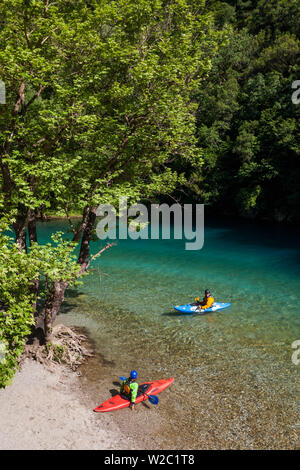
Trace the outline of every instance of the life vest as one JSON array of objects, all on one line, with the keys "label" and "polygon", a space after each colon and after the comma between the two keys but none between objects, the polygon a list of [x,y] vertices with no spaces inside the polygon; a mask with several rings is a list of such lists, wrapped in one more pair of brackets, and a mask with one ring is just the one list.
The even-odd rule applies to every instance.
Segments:
[{"label": "life vest", "polygon": [[202,305],[202,309],[206,309],[211,307],[214,302],[214,300],[213,296],[210,295],[210,296],[206,298],[207,297],[204,297],[201,305]]},{"label": "life vest", "polygon": [[129,396],[130,395],[132,390],[131,391],[130,385],[131,381],[128,380],[124,383],[123,388],[123,392],[127,395]]}]

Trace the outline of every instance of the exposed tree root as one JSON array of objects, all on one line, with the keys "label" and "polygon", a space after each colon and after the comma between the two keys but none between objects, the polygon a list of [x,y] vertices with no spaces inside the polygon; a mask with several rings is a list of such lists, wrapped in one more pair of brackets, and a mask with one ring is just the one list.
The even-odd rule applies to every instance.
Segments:
[{"label": "exposed tree root", "polygon": [[33,359],[45,365],[51,369],[56,363],[68,365],[72,370],[76,370],[79,365],[88,357],[93,356],[92,351],[84,345],[89,341],[86,336],[64,325],[60,324],[53,327],[52,334],[52,341],[44,345],[40,345],[38,341],[32,344],[26,344],[20,363],[21,363],[27,358]]}]

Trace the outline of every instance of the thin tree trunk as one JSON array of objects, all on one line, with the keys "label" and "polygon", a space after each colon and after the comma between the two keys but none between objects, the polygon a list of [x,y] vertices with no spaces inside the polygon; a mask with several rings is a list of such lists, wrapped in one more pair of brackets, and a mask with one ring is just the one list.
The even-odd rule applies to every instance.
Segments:
[{"label": "thin tree trunk", "polygon": [[43,311],[43,318],[44,322],[43,328],[45,337],[45,341],[47,342],[51,341],[52,333],[52,327],[55,320],[58,312],[64,300],[65,293],[68,286],[68,281],[56,281],[52,291],[46,300],[46,302]]},{"label": "thin tree trunk", "polygon": [[[46,342],[51,341],[51,330],[57,314],[64,300],[65,294],[68,287],[68,281],[58,281],[57,280],[54,284],[53,288],[46,300],[44,307],[41,312],[37,321],[37,326],[42,328],[44,332]],[[78,263],[81,267],[78,276],[82,275],[87,269],[89,265],[90,251],[90,242],[92,238],[94,226],[96,218],[96,213],[97,207],[92,207],[89,211],[85,213],[84,228],[82,232],[82,236],[79,255],[78,258]]]},{"label": "thin tree trunk", "polygon": [[16,239],[16,243],[18,247],[19,251],[25,251],[27,254],[27,248],[26,233],[28,221],[27,215],[18,215],[16,219],[16,221],[13,225],[13,228],[15,232]]},{"label": "thin tree trunk", "polygon": [[95,206],[90,209],[87,219],[86,226],[82,236],[80,250],[78,258],[78,263],[81,267],[80,271],[80,275],[84,273],[88,267],[88,263],[90,255],[90,243],[93,235],[93,231],[96,219],[96,215],[97,207]]},{"label": "thin tree trunk", "polygon": [[31,210],[29,211],[28,220],[28,230],[30,246],[33,244],[31,243],[37,243],[37,238],[36,219],[36,215],[35,211]]}]

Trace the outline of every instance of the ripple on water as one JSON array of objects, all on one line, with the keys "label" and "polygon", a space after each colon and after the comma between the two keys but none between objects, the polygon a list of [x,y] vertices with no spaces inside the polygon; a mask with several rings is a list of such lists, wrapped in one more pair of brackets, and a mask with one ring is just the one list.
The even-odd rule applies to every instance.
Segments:
[{"label": "ripple on water", "polygon": [[[299,302],[300,257],[299,237],[282,229],[269,229],[247,225],[216,224],[206,229],[204,249],[197,252],[186,252],[182,241],[165,240],[132,242],[124,240],[98,260],[91,275],[86,278],[81,289],[82,297],[67,297],[64,317],[66,321],[87,327],[100,352],[111,364],[105,369],[108,377],[117,377],[126,373],[132,368],[138,368],[142,380],[174,376],[175,381],[171,388],[161,395],[161,406],[151,413],[158,413],[165,418],[165,426],[161,430],[161,441],[167,443],[173,448],[294,448],[299,438],[299,430],[295,425],[299,420],[299,367],[291,362],[293,340],[300,339]],[[173,305],[187,303],[207,287],[211,288],[216,300],[232,302],[232,306],[225,311],[201,316],[179,314],[173,310]]]}]

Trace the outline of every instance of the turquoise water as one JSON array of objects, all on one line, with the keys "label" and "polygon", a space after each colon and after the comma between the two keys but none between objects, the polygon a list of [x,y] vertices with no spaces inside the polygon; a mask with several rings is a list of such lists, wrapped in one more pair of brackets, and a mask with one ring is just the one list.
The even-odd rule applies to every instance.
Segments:
[{"label": "turquoise water", "polygon": [[[86,327],[100,352],[110,362],[106,372],[115,376],[126,374],[131,368],[137,368],[143,380],[175,376],[173,389],[163,393],[161,401],[166,400],[160,408],[165,424],[161,432],[169,446],[189,448],[293,448],[298,445],[299,403],[299,366],[293,364],[291,343],[300,338],[300,261],[299,230],[227,221],[206,221],[204,248],[198,251],[186,251],[183,240],[121,240],[94,263],[92,271],[77,292],[69,291],[62,313],[66,321]],[[202,296],[205,288],[209,288],[217,301],[233,303],[229,309],[202,316],[181,314],[172,309],[174,305],[188,303],[196,296]],[[52,221],[39,226],[40,237],[46,239],[51,231],[65,228],[65,221]],[[93,245],[93,252],[105,243],[99,241]]]}]

